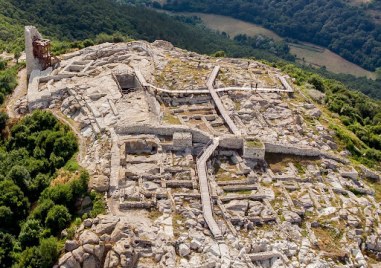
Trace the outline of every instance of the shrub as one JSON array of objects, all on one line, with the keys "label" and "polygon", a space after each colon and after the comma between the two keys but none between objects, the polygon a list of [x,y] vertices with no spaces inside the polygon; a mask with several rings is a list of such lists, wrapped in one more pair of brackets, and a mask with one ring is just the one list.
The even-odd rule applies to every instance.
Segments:
[{"label": "shrub", "polygon": [[71,216],[68,210],[65,206],[61,205],[54,205],[49,211],[45,220],[45,223],[47,227],[51,229],[53,233],[57,233],[66,227],[69,222],[70,222],[71,218]]}]

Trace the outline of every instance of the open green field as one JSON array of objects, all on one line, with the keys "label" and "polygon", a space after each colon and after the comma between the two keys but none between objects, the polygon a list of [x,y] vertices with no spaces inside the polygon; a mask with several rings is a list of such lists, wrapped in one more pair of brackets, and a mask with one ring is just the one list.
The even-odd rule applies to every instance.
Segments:
[{"label": "open green field", "polygon": [[355,64],[350,62],[338,55],[327,49],[313,45],[307,43],[297,44],[290,43],[290,50],[292,54],[296,55],[298,62],[305,64],[311,65],[315,67],[321,67],[325,66],[328,70],[334,73],[342,73],[351,74],[358,77],[365,76],[372,79],[376,79],[376,74],[372,72],[366,70]]},{"label": "open green field", "polygon": [[[376,75],[372,72],[368,71],[357,65],[348,61],[329,50],[322,47],[306,43],[294,44],[290,42],[291,53],[295,55],[299,62],[317,67],[321,67],[325,66],[327,70],[336,73],[340,73],[351,74],[358,77],[365,76],[369,78],[375,79]],[[249,36],[259,35],[260,34],[272,38],[278,41],[283,39],[280,36],[273,32],[260,26],[225,16],[201,13],[183,12],[181,13],[177,13],[187,16],[195,16],[200,17],[203,22],[208,28],[221,32],[225,32],[232,38],[239,34],[245,34]]]},{"label": "open green field", "polygon": [[258,35],[263,35],[271,38],[277,41],[279,41],[283,39],[278,35],[272,31],[251,23],[249,23],[229,17],[225,16],[209,14],[200,13],[184,12],[179,13],[186,16],[195,16],[200,17],[205,25],[210,28],[218,31],[227,33],[232,38],[235,36],[243,33],[249,36]]}]

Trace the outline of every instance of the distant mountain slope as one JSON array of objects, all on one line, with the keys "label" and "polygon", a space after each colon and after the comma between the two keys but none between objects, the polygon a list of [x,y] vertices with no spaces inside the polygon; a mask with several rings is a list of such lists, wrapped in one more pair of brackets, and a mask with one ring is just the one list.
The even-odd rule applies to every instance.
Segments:
[{"label": "distant mountain slope", "polygon": [[349,60],[369,70],[373,70],[381,66],[381,26],[368,16],[366,12],[361,8],[351,5],[340,0],[282,0],[278,1],[258,0],[254,1],[242,0],[168,0],[163,8],[176,11],[186,11],[212,13],[230,16],[251,22],[263,25],[267,28],[273,30],[282,36],[314,43],[328,48]]},{"label": "distant mountain slope", "polygon": [[[100,33],[126,35],[132,38],[152,41],[158,39],[165,39],[177,46],[185,49],[205,54],[210,54],[223,50],[228,57],[253,57],[273,62],[289,58],[288,47],[283,43],[275,43],[270,40],[261,43],[259,49],[256,39],[236,41],[231,40],[225,36],[206,29],[195,20],[170,16],[140,6],[122,5],[113,0],[94,0],[90,1],[84,0],[58,0],[54,1],[42,0],[0,0],[0,50],[19,51],[23,50],[23,26],[29,24],[36,25],[44,35],[54,40],[69,41],[66,46],[70,46],[72,41],[80,41],[73,43],[74,47],[79,47],[85,43],[89,46]],[[375,81],[343,75],[336,75],[329,73],[322,69],[320,72],[325,76],[340,80],[352,89],[361,91],[375,98],[381,98],[381,80]],[[88,42],[81,42],[85,39],[93,39]]]}]

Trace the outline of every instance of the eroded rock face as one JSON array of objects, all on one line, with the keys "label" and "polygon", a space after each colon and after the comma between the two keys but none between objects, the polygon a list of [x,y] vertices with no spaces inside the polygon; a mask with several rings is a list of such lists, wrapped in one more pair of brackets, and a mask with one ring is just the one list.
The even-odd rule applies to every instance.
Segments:
[{"label": "eroded rock face", "polygon": [[89,188],[92,189],[93,189],[99,192],[104,192],[108,190],[109,188],[109,181],[110,183],[109,177],[108,177],[104,175],[95,175],[93,176],[92,176],[89,182]]},{"label": "eroded rock face", "polygon": [[81,227],[77,233],[74,240],[68,240],[65,244],[65,250],[67,253],[61,257],[58,263],[59,267],[131,267],[135,265],[138,258],[138,253],[135,252],[136,242],[138,238],[127,223],[119,224],[120,218],[116,217],[104,217],[91,220],[89,219],[85,220]]}]

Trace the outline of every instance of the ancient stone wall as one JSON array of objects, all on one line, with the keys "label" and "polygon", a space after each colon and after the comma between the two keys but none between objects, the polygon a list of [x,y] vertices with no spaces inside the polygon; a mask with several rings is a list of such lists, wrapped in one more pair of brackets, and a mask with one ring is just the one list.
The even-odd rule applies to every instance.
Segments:
[{"label": "ancient stone wall", "polygon": [[265,148],[263,147],[253,147],[247,146],[244,142],[243,151],[243,158],[253,159],[264,160],[265,156]]},{"label": "ancient stone wall", "polygon": [[160,105],[156,98],[153,95],[146,91],[143,92],[145,92],[146,100],[149,106],[150,111],[157,117],[159,117],[161,112],[160,107]]},{"label": "ancient stone wall", "polygon": [[175,132],[173,135],[173,149],[176,150],[183,150],[187,148],[191,148],[192,146],[192,134],[188,132],[189,133],[183,132]]},{"label": "ancient stone wall", "polygon": [[279,144],[273,143],[265,142],[265,152],[268,153],[276,153],[287,154],[303,156],[320,156],[321,152],[318,150],[313,148],[307,147],[297,147],[290,145]]},{"label": "ancient stone wall", "polygon": [[225,135],[221,137],[220,136],[219,146],[223,148],[231,149],[240,150],[243,148],[243,139],[242,137],[238,137],[234,135]]},{"label": "ancient stone wall", "polygon": [[135,124],[137,125],[119,126],[116,127],[116,133],[120,135],[130,135],[149,134],[165,136],[172,136],[176,132],[191,132],[192,136],[193,143],[208,143],[213,137],[207,133],[197,129],[191,128],[185,126],[177,125],[156,126],[141,124]]}]

